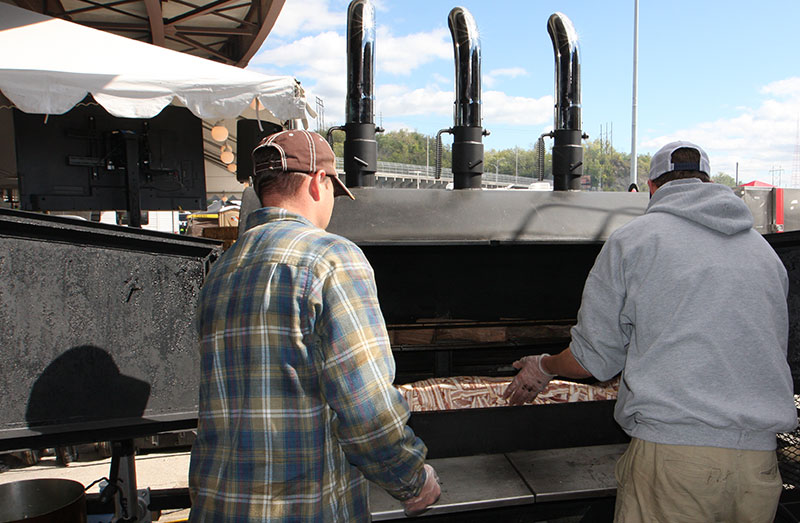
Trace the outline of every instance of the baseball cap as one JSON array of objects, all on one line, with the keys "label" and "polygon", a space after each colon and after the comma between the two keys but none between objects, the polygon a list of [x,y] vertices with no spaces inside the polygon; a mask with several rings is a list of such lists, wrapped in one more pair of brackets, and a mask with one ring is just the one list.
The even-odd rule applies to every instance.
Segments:
[{"label": "baseball cap", "polygon": [[[704,150],[698,146],[688,141],[676,141],[667,144],[657,151],[651,160],[648,178],[653,181],[664,174],[674,171],[696,171],[703,172],[710,176],[711,172],[708,156]],[[699,163],[694,162],[672,163],[672,154],[677,150],[682,148],[687,148],[696,150],[700,154],[700,159]]]},{"label": "baseball cap", "polygon": [[312,175],[321,169],[333,180],[334,196],[347,196],[354,200],[355,198],[351,192],[339,178],[335,169],[335,155],[327,141],[318,133],[302,130],[286,130],[266,136],[254,149],[253,154],[261,148],[272,148],[280,154],[274,161],[256,163],[254,157],[254,175],[257,179],[259,174],[270,172],[292,172]]}]

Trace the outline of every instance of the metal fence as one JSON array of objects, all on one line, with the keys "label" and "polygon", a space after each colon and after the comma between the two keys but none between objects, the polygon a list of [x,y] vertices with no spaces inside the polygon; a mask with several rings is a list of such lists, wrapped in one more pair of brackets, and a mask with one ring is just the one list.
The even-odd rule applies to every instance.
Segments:
[{"label": "metal fence", "polygon": [[[435,180],[435,167],[431,166],[399,163],[378,161],[376,177],[415,179],[424,182],[440,181],[445,184],[453,181],[452,169],[448,168],[441,168],[441,179]],[[483,173],[482,178],[483,185],[489,185],[497,187],[504,186],[527,187],[536,180],[530,177],[493,173]],[[336,165],[338,172],[344,172],[343,158],[336,157]]]}]

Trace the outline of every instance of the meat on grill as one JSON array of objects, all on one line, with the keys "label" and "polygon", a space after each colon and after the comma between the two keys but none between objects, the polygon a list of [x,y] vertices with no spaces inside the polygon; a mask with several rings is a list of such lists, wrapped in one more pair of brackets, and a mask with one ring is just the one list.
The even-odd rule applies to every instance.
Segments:
[{"label": "meat on grill", "polygon": [[[411,411],[431,411],[508,406],[508,402],[501,397],[513,378],[503,377],[457,376],[459,377],[432,378],[398,386],[399,390],[406,400]],[[530,404],[541,404],[609,400],[616,399],[619,379],[615,378],[606,382],[588,384],[557,380],[552,380],[545,389]]]}]

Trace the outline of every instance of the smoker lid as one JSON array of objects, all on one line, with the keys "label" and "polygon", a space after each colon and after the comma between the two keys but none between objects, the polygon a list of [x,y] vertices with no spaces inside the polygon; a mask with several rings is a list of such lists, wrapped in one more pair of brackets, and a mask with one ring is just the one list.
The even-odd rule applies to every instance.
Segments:
[{"label": "smoker lid", "polygon": [[347,237],[359,245],[539,243],[602,243],[618,228],[644,212],[649,201],[646,193],[578,192],[565,191],[551,192],[519,190],[442,190],[354,188],[356,201],[337,201],[328,231]]}]

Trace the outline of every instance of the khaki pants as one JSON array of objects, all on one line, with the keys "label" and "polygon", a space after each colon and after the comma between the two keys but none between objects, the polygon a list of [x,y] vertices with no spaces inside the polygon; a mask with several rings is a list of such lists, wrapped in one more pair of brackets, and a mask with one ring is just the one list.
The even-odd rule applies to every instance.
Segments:
[{"label": "khaki pants", "polygon": [[634,438],[616,466],[615,473],[618,487],[614,521],[618,523],[642,523],[661,522],[665,523],[756,522],[773,523],[782,486],[775,451],[747,451],[717,448],[658,444]]}]

